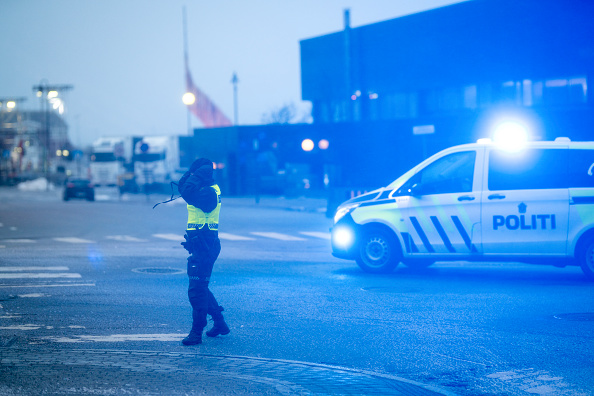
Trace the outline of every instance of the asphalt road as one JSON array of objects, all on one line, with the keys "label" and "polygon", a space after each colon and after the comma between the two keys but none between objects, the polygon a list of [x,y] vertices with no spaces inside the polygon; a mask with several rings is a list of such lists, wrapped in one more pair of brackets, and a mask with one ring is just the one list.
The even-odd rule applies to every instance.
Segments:
[{"label": "asphalt road", "polygon": [[252,198],[224,198],[221,216],[222,251],[212,276],[211,289],[224,307],[232,331],[227,337],[205,338],[201,346],[183,347],[180,342],[191,326],[190,307],[186,297],[185,252],[180,245],[186,218],[184,203],[177,201],[152,209],[152,204],[167,197],[134,195],[121,198],[109,190],[97,191],[97,202],[75,201],[61,202],[58,192],[23,192],[0,188],[0,394],[117,394],[351,394],[594,395],[594,297],[594,285],[585,280],[579,268],[559,268],[511,263],[438,263],[422,272],[400,267],[391,275],[371,275],[361,272],[355,263],[331,257],[327,231],[332,223],[323,213],[322,200],[262,198],[258,205]]}]

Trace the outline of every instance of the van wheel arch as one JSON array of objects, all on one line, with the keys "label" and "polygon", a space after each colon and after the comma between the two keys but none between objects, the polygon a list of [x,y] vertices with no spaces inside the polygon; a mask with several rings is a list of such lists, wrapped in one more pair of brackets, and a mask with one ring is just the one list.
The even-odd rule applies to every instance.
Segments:
[{"label": "van wheel arch", "polygon": [[402,247],[395,232],[388,226],[378,223],[364,225],[360,229],[361,236],[357,248],[356,262],[365,272],[374,273],[388,273],[393,271],[402,259]]},{"label": "van wheel arch", "polygon": [[594,281],[594,229],[589,230],[581,236],[576,246],[575,252],[575,256],[576,262],[581,268],[585,275],[588,280]]}]

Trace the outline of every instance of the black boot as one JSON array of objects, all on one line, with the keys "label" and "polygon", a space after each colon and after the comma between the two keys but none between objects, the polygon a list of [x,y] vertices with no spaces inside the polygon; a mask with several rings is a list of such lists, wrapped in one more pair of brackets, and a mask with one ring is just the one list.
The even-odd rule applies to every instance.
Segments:
[{"label": "black boot", "polygon": [[188,335],[189,336],[185,337],[182,341],[182,344],[187,346],[201,344],[202,342],[202,330],[199,331],[197,330],[192,329]]},{"label": "black boot", "polygon": [[219,307],[216,312],[211,315],[214,322],[214,324],[212,328],[205,333],[209,337],[215,337],[219,335],[224,335],[229,334],[230,330],[224,319],[222,314],[223,308]]}]

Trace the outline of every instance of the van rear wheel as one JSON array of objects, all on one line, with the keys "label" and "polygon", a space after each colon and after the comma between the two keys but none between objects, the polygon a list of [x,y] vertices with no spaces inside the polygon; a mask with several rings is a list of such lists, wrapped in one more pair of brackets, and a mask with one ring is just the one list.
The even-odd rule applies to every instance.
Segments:
[{"label": "van rear wheel", "polygon": [[584,242],[579,253],[578,258],[581,268],[585,275],[590,281],[594,281],[594,236],[589,236]]},{"label": "van rear wheel", "polygon": [[373,228],[365,232],[359,244],[357,259],[357,263],[365,272],[374,273],[390,273],[399,264],[401,254],[398,248],[398,242],[394,236],[388,231],[377,228]]}]

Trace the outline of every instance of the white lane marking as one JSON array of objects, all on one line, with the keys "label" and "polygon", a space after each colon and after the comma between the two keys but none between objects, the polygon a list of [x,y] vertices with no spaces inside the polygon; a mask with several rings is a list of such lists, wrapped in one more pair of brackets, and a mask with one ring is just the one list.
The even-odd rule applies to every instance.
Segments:
[{"label": "white lane marking", "polygon": [[52,239],[59,242],[72,243],[96,243],[93,241],[75,237],[61,237],[59,238],[54,238]]},{"label": "white lane marking", "polygon": [[6,243],[34,243],[37,241],[30,239],[6,239],[2,241]]},{"label": "white lane marking", "polygon": [[27,266],[19,267],[14,266],[10,267],[0,267],[0,272],[6,272],[29,271],[68,271],[69,269],[68,267],[64,266],[51,266],[47,267],[39,266]]},{"label": "white lane marking", "polygon": [[251,232],[251,234],[260,236],[268,238],[276,239],[286,241],[305,241],[305,239],[289,235],[273,232]]},{"label": "white lane marking", "polygon": [[81,275],[77,273],[0,273],[0,279],[27,279],[48,278],[81,278]]},{"label": "white lane marking", "polygon": [[42,339],[60,343],[73,343],[96,342],[116,342],[139,341],[155,341],[166,342],[173,341],[177,342],[183,339],[186,335],[175,333],[170,334],[116,334],[103,336],[78,335],[70,337],[45,337]]},{"label": "white lane marking", "polygon": [[330,240],[331,238],[331,237],[330,233],[320,232],[300,232],[300,234],[317,238],[325,239],[326,240]]},{"label": "white lane marking", "polygon": [[4,284],[4,285],[0,284],[0,288],[26,288],[30,287],[34,288],[55,287],[80,287],[85,286],[85,287],[89,286],[92,287],[97,286],[93,283],[60,283],[58,284],[36,284],[14,285],[8,285]]},{"label": "white lane marking", "polygon": [[239,241],[254,240],[256,239],[248,237],[237,235],[221,232],[219,232],[219,238],[221,239],[235,241]]},{"label": "white lane marking", "polygon": [[178,234],[153,234],[154,237],[164,239],[173,241],[177,241],[181,242],[185,241],[185,238],[182,236]]},{"label": "white lane marking", "polygon": [[118,241],[133,242],[147,242],[147,240],[146,239],[142,239],[126,235],[115,235],[111,236],[108,236],[105,238]]},{"label": "white lane marking", "polygon": [[44,297],[48,297],[51,295],[40,293],[30,293],[28,294],[21,294],[17,296],[20,298],[31,298]]},{"label": "white lane marking", "polygon": [[13,226],[9,228],[11,231],[16,231],[17,229],[18,228]]},{"label": "white lane marking", "polygon": [[30,330],[36,330],[41,328],[43,326],[30,324],[26,324],[24,325],[16,325],[10,326],[0,327],[0,329],[7,330],[21,330],[25,331]]},{"label": "white lane marking", "polygon": [[514,389],[520,389],[525,392],[538,395],[575,395],[582,394],[569,384],[563,381],[563,377],[549,375],[551,374],[543,370],[537,370],[531,369],[518,370],[494,373],[486,376],[488,378],[495,379],[504,382],[508,386]]}]

